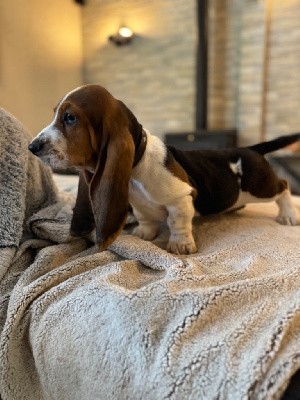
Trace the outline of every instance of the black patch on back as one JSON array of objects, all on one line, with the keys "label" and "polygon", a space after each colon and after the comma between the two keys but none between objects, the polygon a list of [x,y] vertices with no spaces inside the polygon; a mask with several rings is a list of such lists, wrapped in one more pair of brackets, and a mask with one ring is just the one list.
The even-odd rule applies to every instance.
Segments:
[{"label": "black patch on back", "polygon": [[[246,148],[222,150],[212,150],[182,151],[171,146],[167,146],[177,162],[183,167],[195,185],[198,193],[194,203],[196,209],[200,214],[205,215],[212,214],[224,211],[234,205],[238,198],[240,189],[260,198],[267,198],[272,197],[282,191],[282,181],[278,179],[274,172],[266,160],[260,155]],[[230,163],[235,163],[241,158],[242,171],[242,175],[237,175],[230,169]]]}]

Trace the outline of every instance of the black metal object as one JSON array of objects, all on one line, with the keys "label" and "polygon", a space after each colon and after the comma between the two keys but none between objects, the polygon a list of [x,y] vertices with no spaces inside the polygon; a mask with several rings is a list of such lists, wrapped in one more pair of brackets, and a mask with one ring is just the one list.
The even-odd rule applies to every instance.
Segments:
[{"label": "black metal object", "polygon": [[200,130],[207,129],[207,119],[208,79],[208,0],[197,0],[198,34],[197,56],[196,61],[196,131]]},{"label": "black metal object", "polygon": [[273,155],[272,160],[276,162],[286,170],[294,179],[298,181],[299,185],[299,190],[300,188],[300,154],[299,156],[295,155],[288,155],[284,156],[282,155],[280,156],[274,156]]},{"label": "black metal object", "polygon": [[237,129],[211,130],[207,130],[208,98],[208,0],[197,0],[198,35],[196,67],[196,96],[195,100],[196,104],[195,132],[174,134],[176,133],[167,133],[165,136],[165,142],[183,150],[208,149],[218,149],[237,146]]},{"label": "black metal object", "polygon": [[232,148],[237,146],[237,131],[233,129],[231,130],[214,131],[200,130],[196,134],[189,132],[190,133],[174,134],[170,133],[165,135],[165,143],[173,146],[179,149],[184,150],[216,149]]},{"label": "black metal object", "polygon": [[290,187],[293,194],[300,195],[300,155],[283,155],[273,156],[273,155],[268,157],[269,161],[279,176],[289,181]]}]

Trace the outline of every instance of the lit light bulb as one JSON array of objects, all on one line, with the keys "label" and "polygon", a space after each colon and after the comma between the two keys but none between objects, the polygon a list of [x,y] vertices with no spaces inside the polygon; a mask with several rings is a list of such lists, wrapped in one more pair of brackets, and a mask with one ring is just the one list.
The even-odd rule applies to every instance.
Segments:
[{"label": "lit light bulb", "polygon": [[120,28],[118,33],[123,37],[130,38],[133,34],[132,30],[130,28],[126,27],[122,27]]}]

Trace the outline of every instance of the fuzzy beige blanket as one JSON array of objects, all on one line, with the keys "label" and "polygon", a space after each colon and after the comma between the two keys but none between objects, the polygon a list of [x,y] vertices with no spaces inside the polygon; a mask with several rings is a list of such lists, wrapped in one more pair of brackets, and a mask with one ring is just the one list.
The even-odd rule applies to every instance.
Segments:
[{"label": "fuzzy beige blanket", "polygon": [[[1,233],[5,233],[0,246],[0,391],[2,400],[37,399],[67,400],[120,399],[140,400],[175,399],[279,399],[293,374],[300,366],[300,227],[281,226],[275,222],[276,206],[272,204],[248,206],[239,212],[215,217],[194,219],[194,231],[199,253],[190,256],[174,257],[163,250],[167,240],[166,230],[156,241],[158,245],[124,234],[106,252],[98,253],[89,240],[70,238],[69,231],[73,199],[58,197],[47,170],[38,163],[19,161],[21,156],[27,158],[26,141],[18,147],[18,153],[10,167],[2,163],[0,172],[1,194],[7,185],[19,193],[12,208],[8,197],[1,199]],[[1,155],[8,124],[19,135],[21,127],[11,119],[2,111],[0,117]],[[16,180],[18,173],[13,169],[23,164],[22,179]],[[39,176],[46,177],[35,181],[34,186],[29,180]],[[39,211],[32,208],[33,199]]]}]

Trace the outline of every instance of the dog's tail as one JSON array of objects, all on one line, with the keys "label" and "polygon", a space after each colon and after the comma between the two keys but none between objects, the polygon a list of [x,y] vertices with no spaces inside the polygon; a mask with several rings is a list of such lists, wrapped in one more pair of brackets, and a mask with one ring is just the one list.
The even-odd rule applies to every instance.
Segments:
[{"label": "dog's tail", "polygon": [[300,133],[297,133],[293,134],[279,137],[273,140],[260,143],[257,144],[252,146],[249,146],[248,149],[252,150],[262,155],[278,150],[296,142],[296,141],[300,140]]}]

